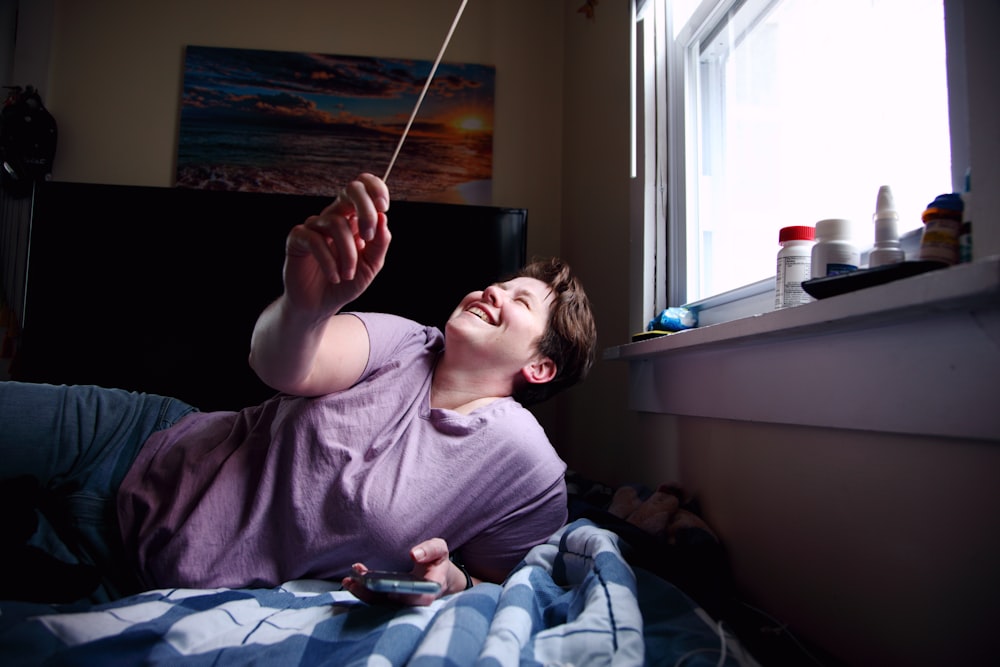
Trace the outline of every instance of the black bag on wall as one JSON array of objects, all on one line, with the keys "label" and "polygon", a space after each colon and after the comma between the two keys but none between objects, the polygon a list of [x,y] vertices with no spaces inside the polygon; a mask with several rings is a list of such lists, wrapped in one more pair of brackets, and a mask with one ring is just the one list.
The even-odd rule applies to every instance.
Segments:
[{"label": "black bag on wall", "polygon": [[0,113],[0,176],[3,188],[13,196],[25,196],[30,194],[33,183],[46,179],[51,175],[57,140],[57,127],[55,119],[45,107],[37,90],[31,86],[24,87],[12,87]]}]

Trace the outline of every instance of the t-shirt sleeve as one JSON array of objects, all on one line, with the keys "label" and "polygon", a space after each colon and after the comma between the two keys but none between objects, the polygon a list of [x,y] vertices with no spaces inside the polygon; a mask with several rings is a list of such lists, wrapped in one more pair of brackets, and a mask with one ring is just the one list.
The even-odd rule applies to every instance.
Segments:
[{"label": "t-shirt sleeve", "polygon": [[408,347],[426,348],[430,347],[443,348],[443,335],[435,327],[429,327],[399,316],[383,313],[359,312],[349,312],[360,319],[368,332],[370,345],[369,358],[360,380],[365,379],[392,360],[406,354]]}]

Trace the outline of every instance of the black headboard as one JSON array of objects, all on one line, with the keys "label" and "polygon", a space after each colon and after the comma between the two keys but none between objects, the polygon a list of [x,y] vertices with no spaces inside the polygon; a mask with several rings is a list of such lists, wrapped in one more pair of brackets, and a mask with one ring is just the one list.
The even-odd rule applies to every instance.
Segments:
[{"label": "black headboard", "polygon": [[[10,370],[13,379],[70,384],[90,383],[175,396],[206,410],[234,409],[255,403],[273,394],[247,367],[249,339],[257,314],[280,293],[285,238],[289,229],[329,203],[328,197],[50,182],[38,187],[32,213],[25,301],[18,352]],[[461,297],[517,270],[526,260],[526,209],[395,201],[388,215],[393,239],[383,272],[351,309],[390,312],[441,327]]]}]

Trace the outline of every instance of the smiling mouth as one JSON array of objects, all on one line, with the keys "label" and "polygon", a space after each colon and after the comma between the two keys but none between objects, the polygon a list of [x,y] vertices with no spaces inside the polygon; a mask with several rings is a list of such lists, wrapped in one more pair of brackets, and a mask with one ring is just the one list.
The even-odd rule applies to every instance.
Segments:
[{"label": "smiling mouth", "polygon": [[491,319],[489,313],[482,309],[476,306],[472,306],[465,311],[479,318],[483,321],[491,325],[496,326],[496,325]]}]

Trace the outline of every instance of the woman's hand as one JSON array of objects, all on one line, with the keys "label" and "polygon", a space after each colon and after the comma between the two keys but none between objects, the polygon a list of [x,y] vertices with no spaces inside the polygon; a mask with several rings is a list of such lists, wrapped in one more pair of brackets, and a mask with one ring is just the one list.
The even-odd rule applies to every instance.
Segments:
[{"label": "woman's hand", "polygon": [[370,351],[367,330],[356,318],[334,316],[346,305],[362,294],[382,268],[391,238],[386,215],[389,205],[389,191],[382,180],[370,174],[363,174],[341,191],[336,200],[318,215],[293,228],[287,238],[284,271],[285,292],[258,316],[252,336],[249,364],[263,381],[276,390],[295,395],[314,396],[345,389],[357,381],[364,369]]},{"label": "woman's hand", "polygon": [[[414,563],[411,573],[422,578],[439,583],[441,587],[439,594],[407,594],[395,593],[383,594],[370,591],[362,585],[360,581],[351,576],[342,579],[342,586],[360,599],[370,604],[388,601],[414,606],[425,606],[442,596],[466,590],[467,582],[465,574],[449,558],[450,554],[446,541],[441,538],[433,538],[417,545],[411,549],[410,556]],[[352,566],[353,572],[358,575],[366,573],[368,569],[363,563],[357,563]]]},{"label": "woman's hand", "polygon": [[341,191],[335,201],[318,215],[309,217],[305,222],[293,228],[287,237],[284,275],[285,295],[295,308],[318,315],[335,313],[362,294],[382,268],[391,239],[388,227],[389,192],[385,182],[371,174],[362,174]]}]

